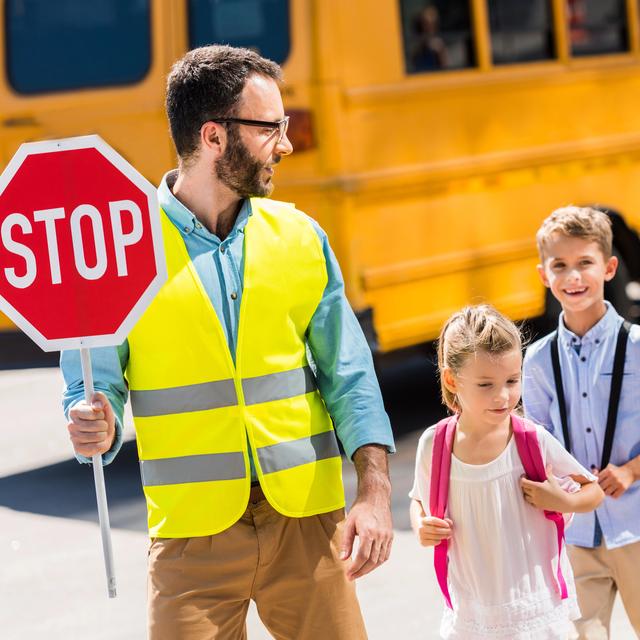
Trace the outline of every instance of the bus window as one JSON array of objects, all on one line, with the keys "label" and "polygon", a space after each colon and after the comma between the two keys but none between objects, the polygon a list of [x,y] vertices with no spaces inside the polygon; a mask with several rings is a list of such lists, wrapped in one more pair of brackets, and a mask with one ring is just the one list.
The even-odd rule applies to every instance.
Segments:
[{"label": "bus window", "polygon": [[626,19],[626,11],[625,0],[567,0],[567,11],[569,17],[571,52],[575,56],[581,56],[623,52],[628,50],[629,40]]},{"label": "bus window", "polygon": [[261,55],[281,64],[285,62],[289,54],[290,44],[289,0],[189,0],[189,45],[193,48],[214,43],[251,48]]},{"label": "bus window", "polygon": [[39,0],[5,0],[5,10],[7,75],[12,88],[22,95],[85,88],[130,84],[142,80],[150,66],[150,0],[58,0],[46,2]]},{"label": "bus window", "polygon": [[553,22],[549,0],[527,0],[527,2],[514,2],[510,0],[489,0],[488,5],[493,63],[497,65],[504,64],[519,63],[550,59],[554,57],[554,47],[552,26]]},{"label": "bus window", "polygon": [[418,73],[467,68],[475,66],[470,9],[468,0],[401,0],[401,7],[404,42],[405,64],[408,73]]}]

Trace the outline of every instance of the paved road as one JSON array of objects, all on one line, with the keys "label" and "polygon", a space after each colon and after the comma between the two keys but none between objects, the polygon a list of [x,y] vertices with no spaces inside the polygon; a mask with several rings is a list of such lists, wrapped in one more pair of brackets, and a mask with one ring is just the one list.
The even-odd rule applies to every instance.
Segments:
[{"label": "paved road", "polygon": [[[59,396],[62,382],[56,369],[0,371],[0,428],[3,445],[0,449],[0,636],[4,640],[76,640],[139,640],[145,637],[145,608],[146,536],[144,530],[144,509],[133,442],[127,443],[115,463],[106,469],[118,591],[116,600],[107,599],[96,515],[91,470],[70,459],[70,448],[59,410]],[[435,395],[424,360],[416,359],[398,369],[385,370],[382,377],[388,409],[399,431],[398,452],[392,459],[393,501],[396,536],[391,561],[358,583],[358,590],[371,640],[436,638],[442,601],[434,581],[430,554],[417,546],[408,527],[406,494],[412,479],[413,458],[420,427],[433,421],[440,410],[435,400],[424,410],[425,399]],[[635,638],[618,602],[614,614],[613,640],[629,640]],[[270,638],[252,610],[249,621],[249,640],[266,640]],[[350,464],[345,463],[345,486],[352,497],[356,481]]]}]

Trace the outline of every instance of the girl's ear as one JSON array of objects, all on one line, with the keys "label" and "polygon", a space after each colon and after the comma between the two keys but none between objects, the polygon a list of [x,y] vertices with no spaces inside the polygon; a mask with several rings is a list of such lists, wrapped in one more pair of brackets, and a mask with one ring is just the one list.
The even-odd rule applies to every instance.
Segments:
[{"label": "girl's ear", "polygon": [[443,384],[447,390],[454,394],[457,393],[457,386],[454,374],[452,369],[448,368],[444,368],[442,372],[442,380]]}]

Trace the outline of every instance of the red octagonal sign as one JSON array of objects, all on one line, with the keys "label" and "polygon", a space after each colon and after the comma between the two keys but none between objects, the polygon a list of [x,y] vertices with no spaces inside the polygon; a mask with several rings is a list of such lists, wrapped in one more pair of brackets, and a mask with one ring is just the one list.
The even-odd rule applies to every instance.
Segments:
[{"label": "red octagonal sign", "polygon": [[123,342],[132,327],[166,279],[166,273],[156,189],[97,135],[67,139],[23,144],[0,177],[0,309],[44,350],[114,345]]}]

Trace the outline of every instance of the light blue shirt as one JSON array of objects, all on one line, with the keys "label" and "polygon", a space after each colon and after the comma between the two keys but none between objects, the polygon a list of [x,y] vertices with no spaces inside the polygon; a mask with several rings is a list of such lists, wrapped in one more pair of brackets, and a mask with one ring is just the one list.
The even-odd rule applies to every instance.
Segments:
[{"label": "light blue shirt", "polygon": [[[623,320],[607,302],[607,311],[603,318],[581,338],[566,328],[561,313],[558,330],[558,346],[569,428],[574,457],[586,468],[600,467],[608,408],[614,356],[618,332]],[[567,542],[584,547],[597,547],[596,514],[607,548],[620,547],[640,540],[640,482],[635,482],[619,499],[607,497],[596,512],[577,514],[566,534]],[[550,353],[551,333],[529,347],[524,360],[523,373],[523,401],[526,415],[532,420],[544,426],[559,440],[564,443]],[[623,382],[610,463],[621,466],[640,454],[640,326],[632,325],[625,358]]]},{"label": "light blue shirt", "polygon": [[[359,447],[368,444],[381,444],[391,452],[395,451],[389,419],[385,411],[369,348],[358,322],[345,296],[342,275],[325,233],[314,220],[309,219],[321,242],[326,263],[328,282],[320,302],[311,320],[307,333],[307,343],[311,364],[316,374],[317,384],[345,451],[350,459]],[[159,204],[182,235],[188,252],[225,332],[231,354],[235,358],[239,314],[243,288],[244,246],[244,229],[251,215],[250,201],[244,201],[231,232],[223,241],[200,224],[193,214],[173,195],[169,186],[175,179],[175,172],[169,172],[163,179],[158,191]],[[103,463],[108,465],[122,445],[122,416],[129,391],[124,376],[130,347],[126,341],[119,347],[92,348],[91,356],[95,390],[106,393],[114,409],[117,425],[116,439],[110,451],[103,455]],[[61,352],[61,368],[66,384],[63,399],[65,413],[84,396],[79,350]],[[256,479],[255,467],[250,454],[252,480]],[[87,458],[77,457],[81,462],[90,462]]]}]

